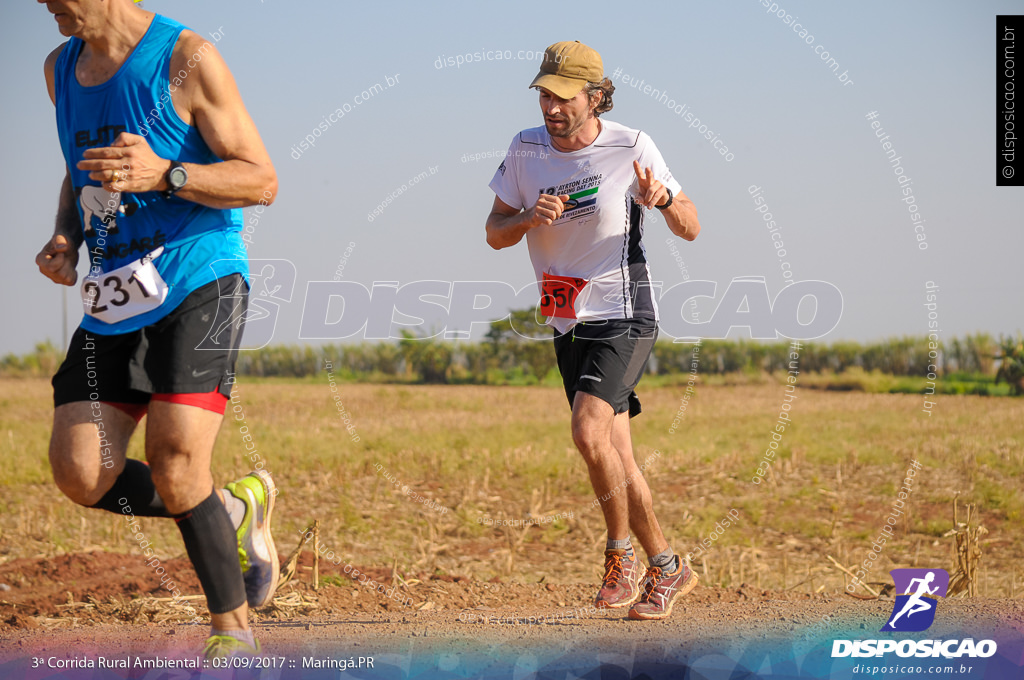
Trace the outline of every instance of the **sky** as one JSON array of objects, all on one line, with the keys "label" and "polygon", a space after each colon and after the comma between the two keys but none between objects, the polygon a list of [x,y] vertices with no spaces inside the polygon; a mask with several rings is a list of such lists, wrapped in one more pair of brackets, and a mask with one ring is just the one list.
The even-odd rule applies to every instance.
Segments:
[{"label": "sky", "polygon": [[[626,4],[330,2],[146,0],[145,8],[175,18],[213,41],[227,61],[278,171],[278,200],[255,219],[248,255],[262,266],[272,262],[285,285],[273,300],[275,323],[262,326],[249,343],[322,342],[300,338],[302,320],[329,314],[307,300],[309,282],[338,278],[372,288],[374,281],[500,281],[519,289],[533,282],[526,244],[495,252],[485,242],[484,223],[494,197],[487,185],[515,133],[541,123],[536,93],[528,89],[547,44],[577,39],[597,49],[616,86],[614,109],[603,117],[649,133],[699,213],[702,232],[692,244],[674,239],[661,219],[647,225],[644,239],[654,280],[668,288],[688,278],[715,281],[717,302],[737,277],[761,277],[772,299],[792,280],[829,282],[843,297],[837,324],[822,340],[871,340],[928,333],[930,310],[944,339],[975,332],[1008,333],[1024,328],[1018,295],[1024,188],[996,186],[996,16],[1020,10],[1014,2],[779,2],[781,18],[758,0]],[[64,167],[41,67],[46,54],[62,41],[51,15],[36,2],[3,2],[0,25],[2,102],[0,183],[9,197],[0,266],[8,289],[0,298],[0,354],[28,352],[38,341],[62,342],[62,293],[67,295],[69,333],[82,317],[76,291],[52,284],[38,272],[33,258],[50,236]],[[758,188],[786,253],[781,258],[753,197]],[[303,151],[298,144],[339,107],[345,111]],[[879,128],[899,155],[904,185],[884,154]],[[902,190],[908,185],[922,222],[916,231]],[[646,85],[668,94],[675,107],[643,91]],[[700,304],[702,321],[715,314],[716,300]],[[376,84],[389,85],[362,101],[354,100]],[[810,44],[788,23],[807,28]],[[821,51],[839,65],[834,73]],[[804,322],[814,307],[800,307]]]}]

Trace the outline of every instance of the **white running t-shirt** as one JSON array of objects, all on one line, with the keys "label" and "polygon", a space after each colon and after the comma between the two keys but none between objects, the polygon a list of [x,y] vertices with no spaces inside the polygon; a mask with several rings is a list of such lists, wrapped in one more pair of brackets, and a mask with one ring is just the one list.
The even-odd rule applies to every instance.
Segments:
[{"label": "white running t-shirt", "polygon": [[[524,130],[515,137],[489,185],[501,201],[516,209],[531,209],[540,194],[571,196],[561,217],[553,223],[529,230],[526,237],[537,281],[542,282],[546,275],[576,279],[573,289],[579,291],[574,303],[560,310],[557,316],[548,315],[547,323],[563,333],[580,321],[641,318],[658,320],[658,313],[642,238],[644,208],[633,200],[638,184],[632,161],[637,160],[642,168],[652,167],[654,177],[677,196],[682,192],[650,137],[645,133],[602,119],[600,132],[592,144],[574,152],[562,152],[553,147],[545,126]],[[552,304],[552,291],[559,302],[565,303],[558,290],[541,286],[542,301]]]}]

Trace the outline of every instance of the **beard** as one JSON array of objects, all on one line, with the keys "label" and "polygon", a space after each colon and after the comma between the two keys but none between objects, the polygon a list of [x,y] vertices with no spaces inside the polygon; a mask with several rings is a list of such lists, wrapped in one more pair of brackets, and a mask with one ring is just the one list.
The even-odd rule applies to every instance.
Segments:
[{"label": "beard", "polygon": [[551,123],[545,117],[545,126],[548,133],[551,137],[566,138],[576,135],[582,128],[587,119],[584,118],[574,119],[567,117],[559,120],[565,124],[557,128],[553,128]]}]

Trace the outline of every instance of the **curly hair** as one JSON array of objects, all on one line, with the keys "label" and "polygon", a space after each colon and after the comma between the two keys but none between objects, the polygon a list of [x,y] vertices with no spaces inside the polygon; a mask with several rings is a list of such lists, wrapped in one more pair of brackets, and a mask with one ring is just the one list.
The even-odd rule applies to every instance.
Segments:
[{"label": "curly hair", "polygon": [[604,78],[599,82],[588,82],[583,89],[590,101],[596,93],[600,92],[604,95],[600,102],[594,109],[594,115],[597,117],[613,108],[613,103],[612,96],[615,90],[615,86],[609,78]]}]

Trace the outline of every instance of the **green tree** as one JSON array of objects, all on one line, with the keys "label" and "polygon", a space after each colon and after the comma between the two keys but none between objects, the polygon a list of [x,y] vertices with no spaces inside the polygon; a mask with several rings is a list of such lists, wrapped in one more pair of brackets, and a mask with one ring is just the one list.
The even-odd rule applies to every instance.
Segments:
[{"label": "green tree", "polygon": [[1000,360],[1000,365],[996,375],[996,383],[1004,381],[1010,385],[1011,393],[1018,396],[1024,394],[1024,338],[1018,333],[1017,337],[1010,336],[1000,339],[999,345],[1000,353],[995,358]]},{"label": "green tree", "polygon": [[496,366],[504,370],[507,375],[517,368],[532,375],[537,381],[542,381],[556,365],[555,353],[550,339],[553,335],[552,330],[537,317],[534,309],[511,311],[509,318],[491,323],[486,337]]},{"label": "green tree", "polygon": [[453,349],[450,344],[440,342],[430,338],[421,338],[414,335],[410,331],[403,330],[400,342],[400,350],[405,360],[407,368],[417,375],[422,382],[434,384],[445,384],[449,382],[448,375],[452,360]]}]

